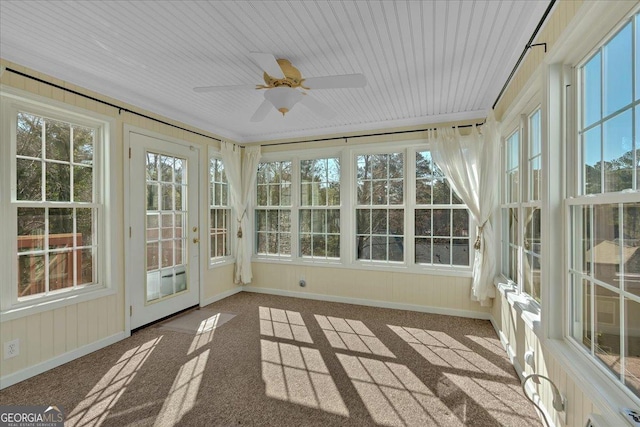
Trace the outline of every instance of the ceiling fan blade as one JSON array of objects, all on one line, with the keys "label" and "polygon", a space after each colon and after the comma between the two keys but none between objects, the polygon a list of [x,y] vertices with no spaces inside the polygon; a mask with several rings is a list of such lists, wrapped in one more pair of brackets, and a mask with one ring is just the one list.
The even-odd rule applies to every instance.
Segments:
[{"label": "ceiling fan blade", "polygon": [[244,89],[248,90],[252,89],[256,89],[256,85],[248,84],[242,84],[244,85],[239,85],[217,86],[213,86],[195,87],[192,89],[196,92],[215,92]]},{"label": "ceiling fan blade", "polygon": [[272,105],[266,98],[260,105],[253,115],[250,120],[252,122],[259,122],[263,120],[272,108]]},{"label": "ceiling fan blade", "polygon": [[250,52],[250,56],[258,66],[270,76],[276,78],[281,79],[285,78],[284,74],[274,55],[266,53],[254,52]]},{"label": "ceiling fan blade", "polygon": [[317,77],[308,78],[303,81],[303,86],[313,89],[351,88],[361,88],[366,86],[366,77],[362,74],[350,74],[346,75],[341,75]]},{"label": "ceiling fan blade", "polygon": [[316,114],[328,119],[332,118],[337,114],[332,108],[325,104],[312,97],[307,94],[301,98],[300,102]]}]

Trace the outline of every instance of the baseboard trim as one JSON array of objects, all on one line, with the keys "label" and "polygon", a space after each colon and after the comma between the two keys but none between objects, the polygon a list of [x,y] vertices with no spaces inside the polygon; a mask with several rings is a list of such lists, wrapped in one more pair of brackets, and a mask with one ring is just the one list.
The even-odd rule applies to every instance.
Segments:
[{"label": "baseboard trim", "polygon": [[125,332],[118,333],[62,354],[45,361],[0,378],[0,389],[3,389],[35,376],[62,365],[76,359],[108,346],[128,337],[130,335]]},{"label": "baseboard trim", "polygon": [[312,293],[298,292],[272,288],[267,288],[246,286],[241,289],[246,292],[251,292],[315,300],[335,302],[376,307],[413,311],[434,314],[448,315],[462,317],[485,320],[490,320],[490,313],[477,312],[465,310],[449,309],[409,304],[375,300],[345,297]]},{"label": "baseboard trim", "polygon": [[236,288],[225,291],[215,295],[214,296],[204,300],[200,303],[200,307],[203,307],[233,295],[243,291],[244,287],[238,286]]}]

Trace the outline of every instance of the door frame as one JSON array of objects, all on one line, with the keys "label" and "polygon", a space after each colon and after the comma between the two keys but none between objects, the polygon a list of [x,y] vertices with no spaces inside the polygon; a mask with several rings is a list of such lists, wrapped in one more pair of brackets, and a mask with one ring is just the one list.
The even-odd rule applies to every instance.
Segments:
[{"label": "door frame", "polygon": [[123,190],[123,223],[124,253],[124,298],[123,311],[125,326],[125,334],[130,337],[131,331],[131,322],[130,309],[132,301],[131,295],[135,279],[133,279],[134,270],[131,261],[132,247],[129,232],[132,223],[130,213],[131,205],[130,201],[132,180],[130,174],[131,160],[129,156],[131,149],[131,133],[134,133],[180,145],[198,151],[198,182],[194,184],[198,195],[197,210],[198,237],[200,241],[198,245],[199,257],[190,262],[197,262],[196,269],[198,273],[198,305],[202,306],[204,291],[202,281],[204,274],[203,250],[207,251],[203,239],[203,220],[206,224],[206,218],[202,216],[203,204],[202,200],[208,200],[203,192],[206,187],[202,182],[203,177],[202,168],[203,162],[202,157],[204,151],[202,145],[191,143],[153,131],[124,123],[123,134]]}]

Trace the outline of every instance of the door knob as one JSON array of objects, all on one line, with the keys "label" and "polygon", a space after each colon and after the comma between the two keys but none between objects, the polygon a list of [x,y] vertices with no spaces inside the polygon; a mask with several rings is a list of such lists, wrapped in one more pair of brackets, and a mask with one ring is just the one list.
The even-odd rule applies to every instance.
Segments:
[{"label": "door knob", "polygon": [[200,242],[200,239],[198,238],[193,238],[193,243],[196,244]]}]

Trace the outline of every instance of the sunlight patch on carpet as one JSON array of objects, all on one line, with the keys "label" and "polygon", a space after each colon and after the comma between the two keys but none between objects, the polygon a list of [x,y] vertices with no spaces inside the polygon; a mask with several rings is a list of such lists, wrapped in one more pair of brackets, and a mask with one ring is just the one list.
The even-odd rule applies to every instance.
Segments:
[{"label": "sunlight patch on carpet", "polygon": [[327,339],[333,348],[347,350],[364,353],[374,354],[380,356],[395,358],[395,356],[369,329],[362,321],[339,318],[329,316],[315,315],[316,320],[323,331]]},{"label": "sunlight patch on carpet", "polygon": [[260,330],[261,335],[298,341],[304,343],[314,343],[309,333],[305,323],[300,313],[293,311],[259,306]]},{"label": "sunlight patch on carpet", "polygon": [[202,378],[204,373],[210,350],[208,349],[181,366],[162,408],[155,421],[154,427],[176,426],[180,422],[184,415],[188,413],[195,405]]},{"label": "sunlight patch on carpet", "polygon": [[504,370],[444,332],[388,325],[388,327],[413,348],[424,358],[430,363],[437,366],[446,367],[477,373],[483,373],[503,379],[513,379],[512,373]]},{"label": "sunlight patch on carpet", "polygon": [[265,384],[266,396],[273,398],[313,408],[317,408],[327,412],[345,416],[349,416],[349,412],[339,392],[319,351],[315,349],[265,340],[261,340],[262,378]]},{"label": "sunlight patch on carpet", "polygon": [[407,366],[391,362],[383,362],[378,360],[341,354],[336,354],[339,360],[375,423],[383,425],[396,427],[415,426],[427,426],[462,425],[455,416]]},{"label": "sunlight patch on carpet", "polygon": [[109,412],[115,405],[135,376],[138,371],[161,340],[161,336],[146,343],[126,351],[115,364],[98,382],[87,395],[70,413],[65,422],[65,426],[77,427],[98,425],[102,424],[109,414]]}]

